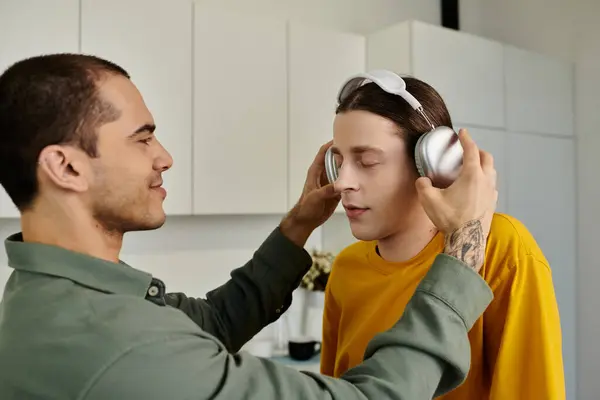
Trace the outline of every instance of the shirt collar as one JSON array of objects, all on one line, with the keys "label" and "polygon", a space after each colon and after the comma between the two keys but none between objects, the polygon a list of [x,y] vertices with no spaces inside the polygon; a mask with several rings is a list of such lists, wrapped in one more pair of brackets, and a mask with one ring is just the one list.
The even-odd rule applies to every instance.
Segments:
[{"label": "shirt collar", "polygon": [[151,275],[132,267],[121,261],[117,263],[107,261],[55,246],[37,243],[23,242],[22,232],[9,236],[5,241],[5,247],[8,258],[8,265],[14,269],[65,278],[87,287],[108,293],[133,295],[145,297],[149,286],[153,280]]}]

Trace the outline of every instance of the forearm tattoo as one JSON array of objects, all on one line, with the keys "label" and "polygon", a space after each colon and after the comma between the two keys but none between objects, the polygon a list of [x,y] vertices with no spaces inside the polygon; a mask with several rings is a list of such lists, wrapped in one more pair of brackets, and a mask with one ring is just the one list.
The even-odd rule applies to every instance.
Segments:
[{"label": "forearm tattoo", "polygon": [[485,255],[485,239],[482,226],[480,220],[472,220],[445,237],[445,247],[444,252],[448,255],[455,257],[466,264],[474,270],[479,271],[483,264]]}]

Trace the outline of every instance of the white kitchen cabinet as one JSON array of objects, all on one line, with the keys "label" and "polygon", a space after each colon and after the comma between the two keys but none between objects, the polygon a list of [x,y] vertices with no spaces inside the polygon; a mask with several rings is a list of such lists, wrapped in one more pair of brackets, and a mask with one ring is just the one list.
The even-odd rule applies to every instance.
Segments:
[{"label": "white kitchen cabinet", "polygon": [[504,130],[487,129],[465,125],[455,125],[454,127],[457,133],[462,128],[466,128],[473,139],[481,149],[486,151],[493,156],[495,168],[497,172],[498,202],[497,212],[503,213],[507,213],[507,195],[508,189],[507,172],[507,159],[506,155],[507,139],[507,132]]},{"label": "white kitchen cabinet", "polygon": [[506,98],[506,108],[507,128],[512,131],[541,133],[568,136],[573,136],[574,104],[573,67],[570,63],[506,45],[505,50]]},{"label": "white kitchen cabinet", "polygon": [[576,196],[574,144],[572,138],[558,138],[516,133],[509,133],[507,150],[508,168],[508,212],[523,222],[534,236],[549,262],[552,273],[562,324],[564,362],[568,393],[575,388],[576,342],[576,294],[575,290],[576,268]]},{"label": "white kitchen cabinet", "polygon": [[81,25],[81,49],[84,53],[93,54],[117,63],[130,73],[132,80],[141,92],[157,126],[156,136],[174,158],[173,168],[163,174],[164,186],[168,193],[165,203],[165,213],[172,215],[192,215],[192,13],[192,2],[185,0],[102,0],[82,0]]},{"label": "white kitchen cabinet", "polygon": [[417,21],[407,21],[392,26],[367,36],[367,70],[388,69],[401,74],[413,76],[428,83],[437,90],[445,101],[454,122],[484,127],[501,128],[505,126],[504,109],[504,100],[503,47],[500,43],[465,33]]},{"label": "white kitchen cabinet", "polygon": [[[0,0],[0,73],[17,61],[28,57],[50,53],[65,52],[77,53],[79,48],[79,0],[55,0],[51,2],[44,0]],[[0,189],[0,218],[18,218],[20,214],[2,187]]]},{"label": "white kitchen cabinet", "polygon": [[[365,70],[365,37],[353,34],[337,32],[290,22],[288,31],[289,146],[289,189],[288,206],[293,206],[297,201],[302,191],[308,170],[321,146],[333,138],[333,123],[337,101],[337,94],[344,81],[349,77]],[[343,211],[341,204],[337,211]]]},{"label": "white kitchen cabinet", "polygon": [[286,25],[284,21],[214,10],[196,5],[195,17],[194,70],[194,214],[256,214],[283,213],[288,210],[287,197],[287,121]]}]

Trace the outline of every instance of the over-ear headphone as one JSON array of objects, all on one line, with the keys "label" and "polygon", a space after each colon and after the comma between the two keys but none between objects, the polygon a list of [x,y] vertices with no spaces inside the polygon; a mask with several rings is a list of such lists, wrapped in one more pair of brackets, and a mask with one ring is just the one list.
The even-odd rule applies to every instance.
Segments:
[{"label": "over-ear headphone", "polygon": [[[430,126],[432,130],[420,136],[416,144],[414,157],[418,173],[431,179],[432,183],[435,187],[442,188],[450,186],[458,176],[462,165],[463,151],[457,134],[451,127],[441,126],[437,127],[431,122],[419,101],[407,91],[405,81],[399,76],[393,72],[385,70],[376,70],[368,73],[363,73],[351,77],[343,84],[338,94],[338,104],[342,103],[350,94],[360,87],[368,83],[373,82],[386,92],[400,96],[409,103],[411,107],[421,115]],[[330,147],[325,156],[325,167],[327,177],[330,183],[336,182],[338,175],[338,168]]]}]

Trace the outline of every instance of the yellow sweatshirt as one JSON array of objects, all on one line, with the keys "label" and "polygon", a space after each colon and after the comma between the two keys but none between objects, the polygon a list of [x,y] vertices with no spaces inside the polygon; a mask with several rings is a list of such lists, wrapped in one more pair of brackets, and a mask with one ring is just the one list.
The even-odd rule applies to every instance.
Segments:
[{"label": "yellow sweatshirt", "polygon": [[[495,214],[486,250],[486,261],[480,273],[494,291],[494,300],[470,332],[471,354],[471,369],[465,382],[458,389],[440,398],[447,400],[562,400],[566,399],[563,367],[560,320],[550,269],[547,261],[531,234],[523,224],[514,218],[503,214]],[[378,333],[388,329],[400,318],[410,298],[436,256],[443,248],[443,236],[439,233],[419,254],[409,261],[393,263],[384,261],[376,252],[376,242],[358,242],[346,248],[336,257],[327,287],[324,317],[321,370],[323,374],[338,377],[361,362],[368,342]]]}]

